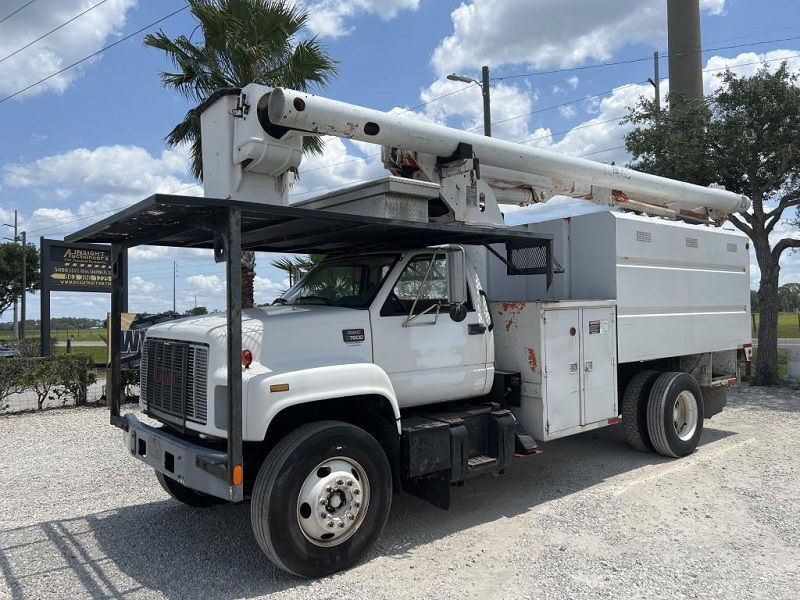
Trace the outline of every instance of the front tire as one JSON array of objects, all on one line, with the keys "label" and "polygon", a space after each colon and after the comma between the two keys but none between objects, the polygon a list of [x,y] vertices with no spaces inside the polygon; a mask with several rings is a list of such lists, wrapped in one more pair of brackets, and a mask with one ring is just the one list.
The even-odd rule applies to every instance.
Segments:
[{"label": "front tire", "polygon": [[161,473],[156,470],[156,477],[162,487],[170,496],[186,505],[198,508],[204,508],[221,504],[225,502],[223,499],[196,491]]},{"label": "front tire", "polygon": [[375,439],[365,431],[351,424],[335,421],[321,421],[301,426],[282,439],[269,454],[260,469],[254,485],[251,502],[251,523],[257,543],[276,566],[301,577],[319,577],[352,567],[361,561],[377,540],[387,519],[391,502],[391,470],[384,451]]},{"label": "front tire", "polygon": [[692,453],[696,448],[702,433],[704,412],[702,394],[699,385],[691,375],[681,372],[668,372],[659,376],[654,383],[648,399],[647,418],[649,436],[655,450],[662,455],[672,457],[682,457]]}]

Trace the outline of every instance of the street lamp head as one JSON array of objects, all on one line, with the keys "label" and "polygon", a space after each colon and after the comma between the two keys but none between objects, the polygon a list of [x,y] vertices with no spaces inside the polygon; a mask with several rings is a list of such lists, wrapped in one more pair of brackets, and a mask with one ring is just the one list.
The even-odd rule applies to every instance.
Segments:
[{"label": "street lamp head", "polygon": [[477,81],[471,78],[463,76],[458,75],[454,73],[446,76],[448,80],[457,81],[468,83],[477,83]]}]

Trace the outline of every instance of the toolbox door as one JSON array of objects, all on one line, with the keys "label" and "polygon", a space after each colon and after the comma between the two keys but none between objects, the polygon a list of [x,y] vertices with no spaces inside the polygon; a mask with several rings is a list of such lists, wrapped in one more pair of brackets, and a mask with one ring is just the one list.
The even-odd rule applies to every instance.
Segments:
[{"label": "toolbox door", "polygon": [[579,334],[581,327],[579,309],[545,310],[543,324],[546,372],[547,433],[550,434],[581,425],[580,376],[580,343]]},{"label": "toolbox door", "polygon": [[582,360],[583,416],[582,425],[596,422],[617,416],[616,355],[616,324],[614,307],[582,308]]}]

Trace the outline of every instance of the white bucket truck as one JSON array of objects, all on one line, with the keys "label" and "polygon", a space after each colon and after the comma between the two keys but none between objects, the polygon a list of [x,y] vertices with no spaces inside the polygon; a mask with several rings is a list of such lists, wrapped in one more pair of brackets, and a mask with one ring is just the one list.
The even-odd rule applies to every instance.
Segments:
[{"label": "white bucket truck", "polygon": [[[255,540],[276,565],[295,574],[314,577],[354,566],[375,543],[389,514],[392,494],[406,490],[446,509],[451,485],[483,473],[502,472],[512,459],[537,453],[537,443],[621,422],[631,446],[677,458],[695,451],[705,420],[724,408],[726,387],[736,382],[738,355],[750,357],[748,239],[719,226],[731,212],[747,210],[749,199],[720,189],[700,187],[427,123],[408,116],[392,115],[304,93],[252,84],[240,90],[221,90],[201,108],[206,199],[283,210],[302,155],[303,135],[331,135],[380,144],[390,176],[300,203],[298,214],[338,213],[360,219],[341,245],[271,306],[242,311],[241,461],[225,479],[208,466],[223,455],[230,424],[225,312],[154,325],[146,332],[141,369],[141,409],[162,426],[150,427],[129,414],[123,424],[130,453],[154,467],[160,484],[175,498],[196,508],[249,497]],[[499,204],[540,204],[557,194],[618,206],[615,210],[507,228]],[[256,248],[263,235],[280,233],[285,249],[303,232],[288,223],[257,227],[242,221],[242,248]],[[433,246],[409,247],[411,233],[433,241]],[[469,244],[440,243],[456,240],[461,227]]]}]

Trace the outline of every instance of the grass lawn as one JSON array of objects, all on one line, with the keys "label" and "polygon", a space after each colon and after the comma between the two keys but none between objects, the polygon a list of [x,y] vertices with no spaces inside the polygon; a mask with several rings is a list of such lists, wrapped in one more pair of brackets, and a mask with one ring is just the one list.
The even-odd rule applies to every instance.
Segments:
[{"label": "grass lawn", "polygon": [[[100,347],[76,347],[72,348],[72,354],[88,355],[93,360],[95,364],[101,364],[105,365],[107,360],[107,347],[102,346]],[[55,347],[55,355],[66,354],[66,347]]]},{"label": "grass lawn", "polygon": [[[779,313],[778,324],[778,338],[796,338],[800,337],[800,323],[797,313]],[[755,312],[753,316],[755,322],[755,326],[753,329],[753,337],[757,337],[757,327],[759,323],[759,315]]]},{"label": "grass lawn", "polygon": [[[788,350],[785,348],[778,348],[778,367],[780,379],[785,379],[788,374]],[[739,371],[743,381],[747,381],[746,372],[746,367],[747,363],[744,361],[739,361]],[[755,360],[757,352],[757,348],[753,348],[753,359],[751,366],[752,373],[751,377],[755,376]]]},{"label": "grass lawn", "polygon": [[[73,341],[104,341],[107,334],[105,327],[100,329],[55,329],[51,330],[51,335],[59,341],[66,341],[70,335],[74,335]],[[26,331],[26,338],[37,339],[41,338],[38,330],[29,331]],[[12,339],[12,332],[8,331],[0,332],[0,340],[8,340]]]}]

